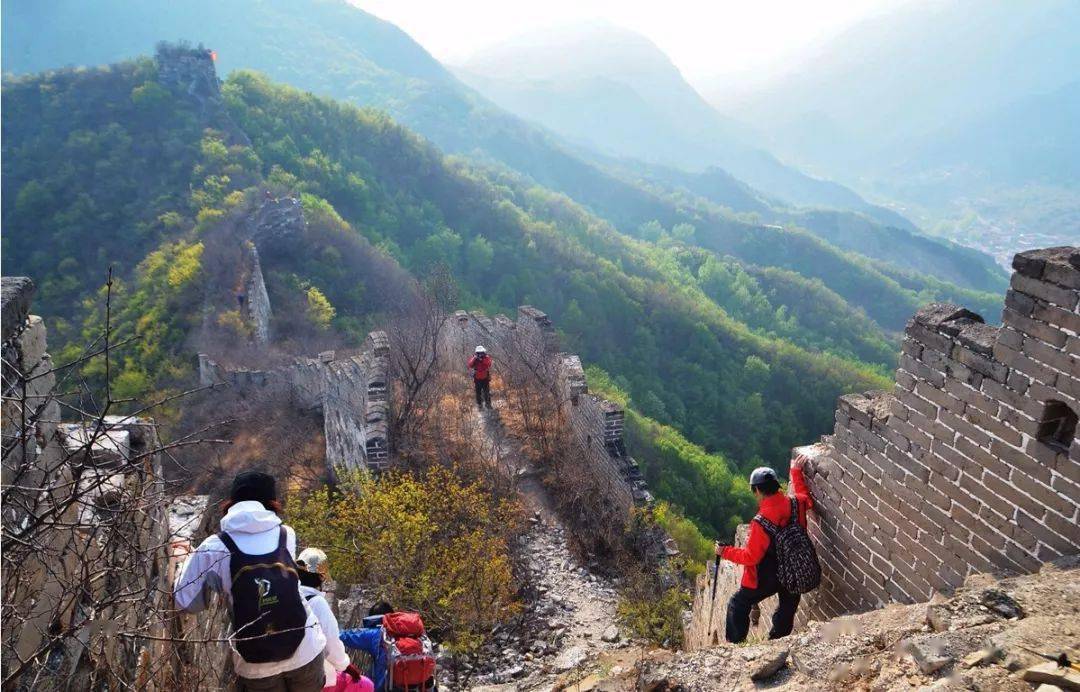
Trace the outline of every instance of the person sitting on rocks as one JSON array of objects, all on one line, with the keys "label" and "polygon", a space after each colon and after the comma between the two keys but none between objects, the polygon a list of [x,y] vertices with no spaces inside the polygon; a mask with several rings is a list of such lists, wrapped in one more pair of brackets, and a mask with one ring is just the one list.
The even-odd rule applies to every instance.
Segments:
[{"label": "person sitting on rocks", "polygon": [[[750,531],[746,547],[716,544],[716,554],[721,558],[744,566],[740,587],[730,599],[727,609],[725,638],[728,642],[737,643],[744,641],[749,632],[751,611],[761,600],[778,594],[779,604],[773,616],[769,639],[784,637],[791,633],[800,597],[799,593],[789,593],[779,582],[777,572],[777,558],[768,533],[756,518],[750,522]],[[776,473],[772,468],[760,467],[751,472],[750,483],[754,496],[759,500],[758,515],[777,527],[785,527],[790,521],[797,520],[802,527],[806,528],[806,512],[814,505],[803,475],[806,457],[799,454],[791,463],[790,476],[798,516],[792,517],[790,498],[780,492],[780,484]]]},{"label": "person sitting on rocks", "polygon": [[371,662],[367,674],[374,683],[376,690],[384,690],[386,686],[388,662],[386,652],[383,646],[383,628],[382,624],[383,616],[394,612],[393,606],[384,601],[380,601],[370,608],[361,628],[342,630],[339,636],[341,641],[346,648],[358,650],[369,655]]},{"label": "person sitting on rocks", "polygon": [[306,548],[297,558],[300,594],[316,617],[326,638],[326,645],[324,649],[324,692],[339,689],[339,672],[345,672],[355,680],[361,680],[362,676],[359,670],[351,663],[344,646],[339,637],[339,624],[322,590],[324,582],[329,576],[327,555],[319,548]]}]

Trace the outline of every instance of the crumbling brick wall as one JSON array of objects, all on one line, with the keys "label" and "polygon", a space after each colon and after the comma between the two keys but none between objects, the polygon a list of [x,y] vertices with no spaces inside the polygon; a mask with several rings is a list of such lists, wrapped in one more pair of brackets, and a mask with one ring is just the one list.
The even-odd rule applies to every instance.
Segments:
[{"label": "crumbling brick wall", "polygon": [[162,42],[158,44],[155,54],[155,61],[158,71],[158,82],[178,92],[203,100],[220,99],[220,81],[217,77],[213,51],[202,47],[194,48]]},{"label": "crumbling brick wall", "polygon": [[56,468],[62,460],[63,446],[57,435],[57,424],[60,418],[60,405],[52,394],[56,379],[51,356],[47,351],[46,328],[41,318],[30,313],[35,286],[28,277],[2,277],[2,391],[2,481],[7,499],[3,508],[4,522],[18,523],[31,511],[37,498],[12,487],[39,488],[44,478],[43,469]]},{"label": "crumbling brick wall", "polygon": [[2,655],[5,673],[22,670],[13,686],[29,685],[37,689],[82,688],[91,675],[107,686],[136,686],[147,690],[169,689],[164,661],[166,621],[171,610],[161,579],[166,557],[165,489],[156,424],[149,418],[109,415],[73,423],[60,423],[60,406],[53,391],[55,380],[42,319],[29,313],[34,286],[28,278],[3,278],[4,399],[3,404],[4,455],[3,462],[5,560],[3,570],[5,599]]},{"label": "crumbling brick wall", "polygon": [[270,328],[272,316],[271,306],[262,271],[258,252],[254,243],[249,241],[245,244],[248,266],[246,292],[246,300],[247,316],[253,326],[253,337],[256,344],[264,347],[269,344],[271,336]]},{"label": "crumbling brick wall", "polygon": [[327,464],[330,471],[359,469],[384,470],[389,463],[389,344],[385,332],[377,331],[368,335],[360,354],[339,359],[333,351],[324,352],[317,358],[298,358],[290,365],[270,370],[230,369],[220,365],[205,353],[199,354],[201,386],[226,385],[240,392],[263,392],[288,397],[297,408],[319,410],[323,417]]},{"label": "crumbling brick wall", "polygon": [[1017,254],[1001,327],[986,326],[981,317],[955,305],[933,304],[919,311],[907,324],[893,391],[844,395],[838,404],[834,434],[806,450],[814,459],[806,473],[819,511],[811,515],[810,528],[823,568],[823,586],[804,600],[801,617],[819,619],[877,608],[890,601],[908,603],[926,601],[937,591],[951,592],[972,572],[1033,572],[1050,559],[1080,551],[1080,442],[1074,434],[1080,400],[1080,249],[1066,246]]},{"label": "crumbling brick wall", "polygon": [[617,502],[627,508],[649,503],[652,499],[637,463],[628,453],[623,442],[624,411],[618,404],[589,393],[580,359],[575,355],[559,352],[557,335],[550,319],[545,313],[531,306],[520,306],[516,322],[500,314],[491,319],[481,314],[459,311],[452,316],[442,335],[443,356],[449,367],[463,367],[477,345],[485,345],[498,365],[516,357],[523,357],[539,378],[552,384],[567,420],[570,434],[586,453],[583,463],[607,482]]}]

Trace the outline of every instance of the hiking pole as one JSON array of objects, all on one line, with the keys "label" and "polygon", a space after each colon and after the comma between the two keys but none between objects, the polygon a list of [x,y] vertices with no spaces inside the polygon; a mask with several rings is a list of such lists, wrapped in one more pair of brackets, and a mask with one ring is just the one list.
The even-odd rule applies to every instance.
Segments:
[{"label": "hiking pole", "polygon": [[719,572],[720,556],[716,555],[714,559],[713,580],[711,590],[708,623],[706,634],[706,638],[710,635],[714,609],[715,605],[715,598]]},{"label": "hiking pole", "polygon": [[1063,652],[1057,655],[1047,654],[1025,646],[1020,646],[1024,649],[1031,653],[1056,663],[1059,667],[1066,668],[1070,668],[1074,670],[1080,671],[1080,662],[1071,661],[1067,653]]}]

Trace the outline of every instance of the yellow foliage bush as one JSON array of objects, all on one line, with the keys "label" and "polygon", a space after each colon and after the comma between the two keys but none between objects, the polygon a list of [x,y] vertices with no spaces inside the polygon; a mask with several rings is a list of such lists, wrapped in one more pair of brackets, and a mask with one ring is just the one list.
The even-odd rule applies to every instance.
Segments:
[{"label": "yellow foliage bush", "polygon": [[307,289],[306,295],[307,299],[307,314],[312,323],[321,329],[328,329],[332,321],[336,314],[336,310],[323,293],[316,286],[312,286]]},{"label": "yellow foliage bush", "polygon": [[204,248],[203,242],[186,245],[178,243],[168,270],[167,281],[171,288],[181,288],[194,278],[199,272],[201,268],[201,260]]},{"label": "yellow foliage bush", "polygon": [[520,525],[520,512],[513,502],[496,499],[479,484],[462,482],[454,472],[438,466],[420,474],[388,473],[376,479],[365,475],[353,475],[340,487],[348,489],[339,493],[325,487],[288,500],[288,520],[306,545],[315,545],[327,551],[334,579],[347,585],[360,584],[398,608],[420,611],[427,625],[451,651],[466,655],[479,649],[490,629],[517,612],[509,545]]}]

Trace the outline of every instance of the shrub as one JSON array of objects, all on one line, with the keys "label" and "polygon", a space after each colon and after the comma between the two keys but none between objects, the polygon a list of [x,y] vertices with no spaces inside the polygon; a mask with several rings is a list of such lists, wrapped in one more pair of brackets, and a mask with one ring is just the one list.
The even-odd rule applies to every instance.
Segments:
[{"label": "shrub", "polygon": [[675,574],[680,566],[669,561],[659,572],[643,570],[633,571],[627,579],[618,607],[618,616],[622,624],[636,637],[642,638],[667,648],[677,648],[683,643],[683,615],[690,603],[690,597]]},{"label": "shrub", "polygon": [[400,609],[413,609],[421,612],[428,627],[455,653],[467,654],[477,651],[492,628],[516,612],[509,544],[519,528],[520,518],[517,506],[506,500],[497,500],[482,485],[462,482],[454,471],[435,466],[421,474],[389,473],[375,479],[365,475],[350,475],[339,494],[326,487],[289,500],[288,520],[307,544],[321,546],[328,554],[334,578],[345,585],[359,584]]}]

